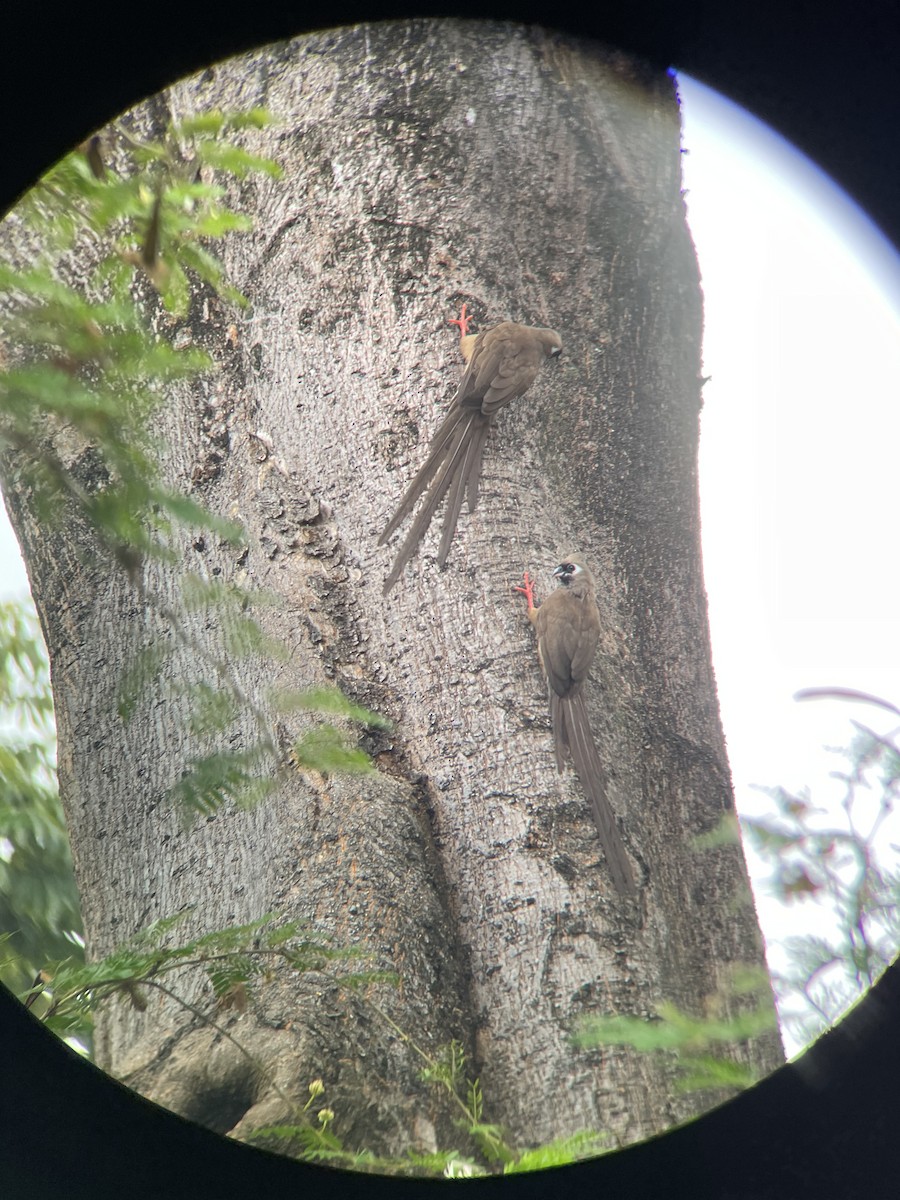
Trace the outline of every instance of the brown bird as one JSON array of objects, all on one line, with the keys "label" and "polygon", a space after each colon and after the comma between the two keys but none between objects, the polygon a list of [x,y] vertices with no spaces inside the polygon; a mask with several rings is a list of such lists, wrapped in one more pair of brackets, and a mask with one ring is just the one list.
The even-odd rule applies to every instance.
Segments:
[{"label": "brown bird", "polygon": [[601,631],[600,617],[595,598],[595,584],[590,571],[580,556],[570,555],[552,572],[561,584],[537,609],[534,604],[533,584],[526,570],[522,586],[514,589],[524,594],[528,603],[528,616],[536,630],[540,663],[548,684],[551,724],[554,737],[557,768],[562,772],[567,754],[571,757],[576,772],[592,808],[593,817],[614,885],[624,896],[636,891],[632,869],[607,796],[606,773],[593,740],[585,701],[584,684],[596,651]]},{"label": "brown bird", "polygon": [[562,347],[560,335],[554,330],[504,322],[477,335],[469,335],[465,304],[459,318],[453,322],[461,327],[461,350],[468,364],[447,415],[431,441],[428,456],[405,493],[395,513],[380,536],[378,545],[384,544],[414,508],[423,493],[426,499],[399,551],[383,588],[386,595],[414,554],[444,496],[449,492],[438,556],[438,565],[443,566],[450,548],[465,495],[470,513],[476,508],[485,441],[498,412],[512,400],[523,395],[532,384],[545,358],[558,356]]}]

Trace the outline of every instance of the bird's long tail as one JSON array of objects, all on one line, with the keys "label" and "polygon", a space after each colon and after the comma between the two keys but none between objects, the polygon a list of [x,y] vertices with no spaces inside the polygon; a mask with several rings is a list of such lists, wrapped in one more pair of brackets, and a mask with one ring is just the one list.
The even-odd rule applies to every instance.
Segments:
[{"label": "bird's long tail", "polygon": [[574,767],[591,806],[592,814],[613,883],[621,895],[633,894],[636,889],[631,865],[608,798],[606,773],[592,736],[583,692],[562,699],[551,690],[551,716],[558,769],[562,771],[567,753],[571,756]]},{"label": "bird's long tail", "polygon": [[405,492],[394,514],[379,537],[378,545],[383,545],[406,518],[440,466],[453,438],[464,418],[470,414],[460,406],[453,406],[432,439],[428,456]]},{"label": "bird's long tail", "polygon": [[490,427],[490,421],[479,414],[469,425],[461,458],[456,468],[444,518],[442,536],[438,556],[438,564],[442,567],[449,553],[465,494],[470,514],[474,511],[477,501],[484,447]]},{"label": "bird's long tail", "polygon": [[422,494],[426,492],[426,499],[398,553],[384,586],[384,595],[390,590],[415,552],[444,496],[450,490],[450,498],[445,516],[438,560],[441,567],[449,552],[464,496],[468,493],[470,510],[473,496],[477,497],[483,450],[490,422],[479,410],[459,406],[452,409],[433,438],[428,457],[409,486],[392,518],[379,538],[379,544],[384,544],[415,506]]}]

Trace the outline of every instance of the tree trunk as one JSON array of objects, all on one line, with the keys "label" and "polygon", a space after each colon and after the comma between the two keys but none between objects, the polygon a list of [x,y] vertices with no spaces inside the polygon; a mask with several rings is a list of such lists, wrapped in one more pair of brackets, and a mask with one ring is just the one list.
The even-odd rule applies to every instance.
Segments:
[{"label": "tree trunk", "polygon": [[[249,529],[250,549],[240,555],[210,538],[184,542],[182,570],[267,590],[281,600],[261,618],[290,647],[290,659],[234,658],[230,666],[281,746],[297,738],[305,721],[267,709],[267,688],[336,682],[349,697],[392,718],[396,734],[368,737],[378,773],[356,779],[297,772],[260,808],[228,809],[188,830],[161,797],[203,749],[188,729],[182,685],[210,675],[200,652],[226,654],[216,613],[183,615],[190,628],[126,725],[115,712],[120,675],[136,650],[174,636],[82,528],[39,529],[23,495],[9,497],[50,649],[59,732],[59,768],[91,954],[102,955],[151,921],[192,903],[194,929],[217,928],[269,912],[309,919],[346,941],[365,943],[403,982],[345,1000],[329,975],[276,974],[244,1013],[216,1016],[268,1069],[262,1074],[214,1030],[154,997],[143,1014],[120,1006],[101,1015],[96,1043],[102,1064],[146,1094],[219,1130],[241,1132],[289,1116],[270,1078],[305,1102],[309,1080],[322,1076],[345,1143],[387,1153],[459,1143],[450,1106],[418,1076],[423,1062],[384,1016],[431,1053],[454,1037],[468,1048],[492,1120],[522,1147],[591,1127],[632,1142],[696,1112],[704,1103],[673,1091],[670,1067],[628,1049],[574,1050],[569,1036],[582,1013],[651,1015],[666,1000],[698,1014],[734,964],[764,961],[741,853],[734,845],[699,853],[692,843],[733,808],[712,672],[700,556],[696,468],[702,298],[680,190],[678,109],[672,79],[610,50],[533,29],[495,23],[412,21],[319,32],[211,69],[166,95],[173,114],[265,105],[281,122],[248,142],[283,163],[284,180],[243,183],[241,205],[255,217],[254,234],[233,238],[226,256],[231,278],[253,301],[228,338],[230,316],[212,304],[190,334],[216,354],[218,377],[173,393],[162,432],[170,481]],[[482,330],[504,318],[559,329],[565,346],[559,365],[545,367],[527,396],[503,411],[487,448],[480,506],[462,516],[445,571],[437,570],[435,529],[386,600],[381,587],[397,547],[375,545],[453,393],[462,366],[450,318],[465,300]],[[613,890],[578,779],[555,769],[544,689],[522,598],[510,590],[528,567],[546,596],[553,567],[574,547],[592,564],[605,632],[588,687],[591,720],[640,890],[632,900]],[[781,1058],[775,1035],[747,1042],[734,1054],[765,1072]],[[179,608],[176,574],[147,567],[145,587]],[[228,746],[249,744],[255,732],[249,711],[228,733]]]}]

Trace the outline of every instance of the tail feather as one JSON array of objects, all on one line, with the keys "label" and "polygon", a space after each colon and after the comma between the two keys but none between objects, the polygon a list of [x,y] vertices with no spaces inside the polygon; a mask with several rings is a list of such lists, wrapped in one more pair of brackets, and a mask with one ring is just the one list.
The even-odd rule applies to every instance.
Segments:
[{"label": "tail feather", "polygon": [[486,420],[477,431],[477,436],[473,437],[473,450],[466,473],[467,504],[470,515],[475,511],[479,496],[479,486],[482,467],[483,455],[491,422]]},{"label": "tail feather", "polygon": [[549,687],[551,728],[553,732],[556,763],[558,771],[562,773],[565,767],[566,760],[570,755],[563,701],[557,693]]},{"label": "tail feather", "polygon": [[446,418],[433,437],[428,456],[405,492],[395,513],[386,526],[379,538],[378,544],[383,545],[408,516],[442,464],[464,419],[472,416],[472,411],[457,405],[451,408]]},{"label": "tail feather", "polygon": [[[613,882],[619,893],[625,895],[633,893],[636,889],[630,862],[607,795],[606,773],[592,736],[583,691],[573,696],[561,698],[551,694],[551,715],[560,718],[553,725],[558,767],[562,770],[561,760],[565,750],[569,750],[576,772],[592,808],[592,814]],[[556,707],[557,713],[553,713],[553,698],[557,701]]]},{"label": "tail feather", "polygon": [[469,512],[473,511],[472,495],[477,498],[483,451],[490,425],[489,421],[480,416],[470,423],[463,456],[455,470],[455,474],[444,517],[442,536],[438,556],[439,565],[443,566],[449,553],[462,505],[464,494],[468,497]]},{"label": "tail feather", "polygon": [[[440,468],[427,493],[425,503],[416,516],[408,534],[399,551],[384,585],[383,594],[387,594],[399,577],[408,561],[412,558],[441,501],[453,482],[460,464],[463,459],[471,422],[464,423],[456,422],[448,445],[442,448]],[[455,527],[455,521],[450,530],[450,538]],[[469,414],[473,417],[478,414]]]}]

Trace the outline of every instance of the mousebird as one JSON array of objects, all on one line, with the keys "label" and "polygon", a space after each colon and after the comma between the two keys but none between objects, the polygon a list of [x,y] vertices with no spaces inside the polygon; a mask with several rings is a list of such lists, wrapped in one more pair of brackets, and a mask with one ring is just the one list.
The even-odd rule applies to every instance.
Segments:
[{"label": "mousebird", "polygon": [[432,439],[426,459],[400,501],[399,506],[379,538],[379,546],[385,543],[413,510],[423,494],[426,500],[415,518],[384,585],[384,595],[388,593],[415,552],[443,498],[449,493],[438,555],[438,566],[445,565],[465,496],[470,513],[476,508],[485,442],[498,412],[513,400],[523,395],[534,381],[543,362],[561,353],[562,341],[556,330],[532,327],[507,321],[476,335],[467,334],[470,321],[463,304],[461,316],[453,321],[461,327],[461,349],[467,366],[448,413]]},{"label": "mousebird", "polygon": [[588,800],[613,883],[621,895],[633,894],[636,888],[628,856],[607,796],[606,773],[593,739],[585,701],[584,684],[595,655],[601,632],[600,617],[596,602],[593,576],[582,558],[573,554],[561,562],[552,573],[560,585],[539,607],[535,607],[533,585],[526,570],[522,586],[515,589],[525,595],[528,605],[528,616],[536,631],[539,660],[548,686],[550,714],[558,771],[563,772],[566,758],[570,757]]}]

